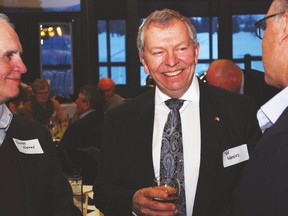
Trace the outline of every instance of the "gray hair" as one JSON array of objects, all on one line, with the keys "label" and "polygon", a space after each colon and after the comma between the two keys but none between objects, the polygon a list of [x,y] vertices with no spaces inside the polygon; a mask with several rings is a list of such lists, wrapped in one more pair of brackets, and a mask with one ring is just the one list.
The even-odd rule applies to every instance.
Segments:
[{"label": "gray hair", "polygon": [[151,23],[156,23],[163,26],[169,24],[175,20],[177,20],[181,21],[187,26],[189,33],[189,35],[191,39],[195,46],[198,44],[197,39],[197,35],[195,27],[188,18],[185,17],[176,11],[175,11],[171,9],[164,9],[160,11],[159,10],[155,11],[148,16],[143,22],[139,28],[137,38],[137,46],[139,54],[142,56],[144,52],[144,45],[145,47],[144,36],[145,32]]},{"label": "gray hair", "polygon": [[13,29],[14,27],[14,26],[11,22],[8,16],[2,13],[0,13],[0,20],[2,20],[9,24]]},{"label": "gray hair", "polygon": [[280,12],[278,13],[283,12],[284,12],[288,10],[288,0],[274,0],[275,4],[275,7],[274,5],[275,12]]}]

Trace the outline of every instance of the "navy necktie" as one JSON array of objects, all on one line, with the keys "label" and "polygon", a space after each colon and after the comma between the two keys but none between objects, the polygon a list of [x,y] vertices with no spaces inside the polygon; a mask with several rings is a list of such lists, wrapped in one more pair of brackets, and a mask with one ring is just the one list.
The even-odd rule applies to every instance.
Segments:
[{"label": "navy necktie", "polygon": [[168,115],[167,120],[165,124],[162,139],[161,153],[160,162],[160,176],[167,178],[178,178],[179,182],[180,182],[181,186],[180,196],[176,203],[178,209],[181,216],[185,216],[186,214],[185,184],[184,183],[184,166],[183,149],[182,136],[181,119],[179,110],[182,106],[185,100],[171,99],[164,102],[169,107],[170,111]]}]

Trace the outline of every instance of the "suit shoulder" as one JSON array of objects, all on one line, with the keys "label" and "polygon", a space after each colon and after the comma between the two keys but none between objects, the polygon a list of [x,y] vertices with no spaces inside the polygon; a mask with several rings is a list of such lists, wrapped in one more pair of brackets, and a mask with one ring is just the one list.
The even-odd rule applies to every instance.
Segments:
[{"label": "suit shoulder", "polygon": [[40,134],[49,132],[48,129],[39,123],[29,119],[23,117],[18,115],[13,115],[13,118],[10,126],[17,131],[22,131],[28,134],[36,134],[36,135],[40,133]]},{"label": "suit shoulder", "polygon": [[228,101],[234,102],[232,101],[237,102],[237,101],[242,102],[252,103],[254,104],[257,102],[252,97],[245,95],[237,93],[223,89],[205,83],[201,85],[200,86],[200,93],[201,95],[202,93],[201,98],[203,94],[203,96],[208,97],[214,100],[225,101],[230,102]]},{"label": "suit shoulder", "polygon": [[154,96],[155,90],[153,89],[150,90],[145,92],[128,101],[112,110],[111,110],[112,112],[109,111],[108,113],[114,113],[133,112],[138,111],[145,110],[148,108],[149,108],[153,107],[154,101]]}]

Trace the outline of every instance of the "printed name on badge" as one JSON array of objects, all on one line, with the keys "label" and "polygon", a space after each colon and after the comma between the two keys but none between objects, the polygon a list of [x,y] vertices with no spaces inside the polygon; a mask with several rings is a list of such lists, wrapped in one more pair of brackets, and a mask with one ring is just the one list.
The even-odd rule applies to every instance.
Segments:
[{"label": "printed name on badge", "polygon": [[223,153],[223,164],[224,168],[240,163],[245,161],[249,160],[249,154],[247,146],[247,144],[245,144],[229,149],[225,150]]},{"label": "printed name on badge", "polygon": [[25,140],[21,140],[13,138],[13,140],[15,144],[19,151],[25,154],[42,154],[44,153],[38,140],[39,139]]}]

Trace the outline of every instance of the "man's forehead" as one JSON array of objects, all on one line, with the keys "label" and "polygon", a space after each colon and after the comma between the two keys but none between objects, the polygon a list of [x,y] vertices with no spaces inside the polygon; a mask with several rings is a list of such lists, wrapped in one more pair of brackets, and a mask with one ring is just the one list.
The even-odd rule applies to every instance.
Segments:
[{"label": "man's forehead", "polygon": [[[0,19],[0,50],[1,54],[8,52],[16,52],[14,53],[22,52],[22,47],[20,43],[19,39],[15,31],[10,25],[10,24]],[[9,41],[9,43],[6,42]]]}]

